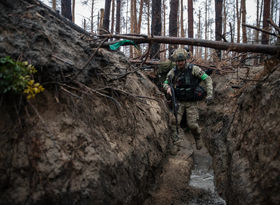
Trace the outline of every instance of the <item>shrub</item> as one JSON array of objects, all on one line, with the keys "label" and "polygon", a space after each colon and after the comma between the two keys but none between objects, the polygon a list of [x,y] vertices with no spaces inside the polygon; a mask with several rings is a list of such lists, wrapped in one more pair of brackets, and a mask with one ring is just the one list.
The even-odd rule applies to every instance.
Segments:
[{"label": "shrub", "polygon": [[18,61],[14,61],[14,60],[7,56],[8,57],[0,58],[0,93],[3,94],[10,92],[16,94],[25,94],[27,99],[33,98],[39,93],[44,91],[44,88],[39,83],[35,83],[34,79],[33,78],[33,74],[37,72],[37,71],[34,66],[30,64],[26,61],[22,62]]}]

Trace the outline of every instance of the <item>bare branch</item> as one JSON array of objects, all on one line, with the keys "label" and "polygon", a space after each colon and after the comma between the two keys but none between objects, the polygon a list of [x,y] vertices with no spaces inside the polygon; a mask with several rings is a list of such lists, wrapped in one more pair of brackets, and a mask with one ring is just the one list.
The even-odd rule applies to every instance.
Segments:
[{"label": "bare branch", "polygon": [[255,26],[244,24],[241,25],[244,26],[260,31],[264,33],[266,33],[270,35],[276,36],[277,38],[278,35],[274,33],[268,31],[257,27]]}]

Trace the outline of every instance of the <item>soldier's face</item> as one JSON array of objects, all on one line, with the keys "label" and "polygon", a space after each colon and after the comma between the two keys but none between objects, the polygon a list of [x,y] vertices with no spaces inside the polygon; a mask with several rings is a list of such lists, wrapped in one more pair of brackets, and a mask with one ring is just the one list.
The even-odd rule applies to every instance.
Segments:
[{"label": "soldier's face", "polygon": [[186,61],[184,60],[182,61],[178,61],[176,62],[177,68],[182,69],[184,68]]}]

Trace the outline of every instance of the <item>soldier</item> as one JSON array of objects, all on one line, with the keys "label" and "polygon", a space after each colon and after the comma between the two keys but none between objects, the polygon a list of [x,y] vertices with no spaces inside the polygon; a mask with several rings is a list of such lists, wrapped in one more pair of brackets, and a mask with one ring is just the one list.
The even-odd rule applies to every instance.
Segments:
[{"label": "soldier", "polygon": [[[197,151],[202,148],[202,143],[200,138],[201,130],[198,124],[199,115],[197,106],[197,102],[205,98],[208,103],[212,101],[213,91],[212,79],[199,67],[189,63],[190,59],[191,53],[185,49],[181,48],[177,48],[171,56],[171,60],[177,64],[168,72],[166,79],[163,84],[164,89],[168,95],[172,95],[170,84],[172,83],[174,86],[175,95],[176,99],[179,103],[178,116],[178,122],[180,122],[182,118],[184,111],[186,111],[187,124],[191,131],[194,137],[196,144]],[[206,92],[199,84],[201,80],[205,82],[206,86]],[[168,82],[171,80],[173,82]]]}]

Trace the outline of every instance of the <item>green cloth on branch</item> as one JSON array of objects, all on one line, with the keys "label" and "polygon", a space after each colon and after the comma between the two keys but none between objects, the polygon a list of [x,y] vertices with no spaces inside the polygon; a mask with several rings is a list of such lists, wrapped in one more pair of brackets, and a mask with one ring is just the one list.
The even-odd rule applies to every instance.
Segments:
[{"label": "green cloth on branch", "polygon": [[135,47],[135,48],[139,49],[139,47],[131,40],[122,40],[114,44],[110,45],[109,46],[110,49],[112,50],[116,50],[121,46],[125,44],[126,45],[134,45]]}]

